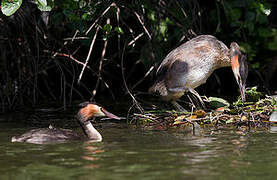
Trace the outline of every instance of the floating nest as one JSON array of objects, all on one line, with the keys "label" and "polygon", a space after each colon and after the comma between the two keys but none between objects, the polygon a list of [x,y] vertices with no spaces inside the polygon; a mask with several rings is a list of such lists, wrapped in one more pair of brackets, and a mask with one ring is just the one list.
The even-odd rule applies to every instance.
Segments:
[{"label": "floating nest", "polygon": [[200,109],[189,112],[182,112],[163,110],[150,110],[143,113],[134,113],[130,122],[133,125],[139,128],[151,130],[167,130],[173,128],[187,128],[192,129],[200,127],[205,128],[211,128],[216,129],[228,127],[241,128],[268,128],[273,122],[269,121],[270,116],[273,111],[277,111],[277,103],[276,97],[268,96],[263,99],[261,99],[255,102],[249,102],[243,103],[239,100],[231,105],[227,104],[225,100],[218,98],[210,98],[208,105],[221,104],[221,107],[217,107],[214,109],[206,110]]}]

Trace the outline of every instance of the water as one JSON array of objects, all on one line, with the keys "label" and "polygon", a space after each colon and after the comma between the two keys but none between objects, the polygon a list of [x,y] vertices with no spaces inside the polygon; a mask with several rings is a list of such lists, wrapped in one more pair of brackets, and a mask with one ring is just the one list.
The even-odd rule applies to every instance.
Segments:
[{"label": "water", "polygon": [[[0,180],[51,179],[121,179],[218,179],[275,179],[277,175],[277,132],[274,127],[270,130],[262,130],[242,131],[234,129],[228,129],[215,131],[207,130],[202,131],[196,135],[181,129],[177,130],[162,131],[138,130],[127,126],[123,123],[107,122],[98,122],[97,127],[103,136],[103,142],[98,143],[78,142],[72,142],[60,144],[44,145],[38,145],[22,143],[11,143],[10,140],[12,136],[21,134],[31,128],[24,123],[19,123],[3,116],[0,120]],[[73,124],[73,113],[71,118],[67,117],[58,116],[60,120],[66,124]],[[23,115],[19,118],[25,118]]]}]

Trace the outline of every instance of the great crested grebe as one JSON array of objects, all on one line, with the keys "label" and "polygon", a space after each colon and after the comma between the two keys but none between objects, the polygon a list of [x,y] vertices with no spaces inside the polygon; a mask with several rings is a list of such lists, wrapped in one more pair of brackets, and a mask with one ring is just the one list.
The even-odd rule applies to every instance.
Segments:
[{"label": "great crested grebe", "polygon": [[214,37],[210,35],[200,35],[188,41],[170,52],[162,62],[157,70],[156,76],[156,80],[152,87],[150,87],[149,92],[156,92],[166,101],[170,101],[177,109],[183,111],[184,109],[175,101],[178,99],[187,91],[189,91],[195,95],[204,107],[204,104],[200,96],[194,89],[204,83],[214,70],[222,67],[231,66],[232,70],[240,89],[241,96],[243,103],[245,100],[245,86],[248,73],[248,66],[246,60],[246,56],[241,53],[239,45],[233,41],[228,49],[225,44]]},{"label": "great crested grebe", "polygon": [[[37,129],[34,129],[27,132],[20,136],[14,137],[12,137],[11,141],[14,142],[24,142],[37,144],[54,143],[63,142],[73,140],[80,140],[84,138],[76,133],[75,133],[70,130],[65,129],[49,128],[41,128]],[[82,127],[83,130],[88,139],[88,140],[97,141],[102,141],[102,137],[100,133],[94,128],[90,121],[90,118],[95,117],[104,117],[104,116],[115,119],[120,119],[120,118],[113,114],[107,111],[103,108],[97,105],[90,103],[82,103],[83,107],[81,108],[77,114],[77,117],[78,121]]]}]

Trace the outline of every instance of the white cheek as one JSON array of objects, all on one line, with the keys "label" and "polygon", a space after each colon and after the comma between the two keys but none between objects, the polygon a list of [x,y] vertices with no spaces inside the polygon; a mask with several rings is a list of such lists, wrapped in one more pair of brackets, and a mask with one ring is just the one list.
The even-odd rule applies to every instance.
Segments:
[{"label": "white cheek", "polygon": [[232,69],[237,82],[240,83],[237,75],[239,74],[239,69],[237,68],[233,68],[235,69]]},{"label": "white cheek", "polygon": [[100,107],[97,108],[97,113],[94,114],[95,117],[102,117],[106,115],[102,112],[102,111]]},{"label": "white cheek", "polygon": [[98,114],[97,112],[97,117],[102,117],[106,116],[103,112],[99,112]]}]

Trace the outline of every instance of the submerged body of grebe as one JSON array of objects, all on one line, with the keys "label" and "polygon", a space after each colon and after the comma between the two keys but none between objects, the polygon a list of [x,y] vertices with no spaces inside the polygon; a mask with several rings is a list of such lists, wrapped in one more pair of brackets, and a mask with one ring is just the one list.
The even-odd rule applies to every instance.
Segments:
[{"label": "submerged body of grebe", "polygon": [[110,113],[103,108],[97,105],[90,103],[84,103],[83,106],[79,111],[77,115],[77,119],[81,126],[84,132],[85,136],[81,136],[71,130],[65,129],[60,129],[51,127],[47,128],[43,128],[35,129],[29,131],[25,133],[20,136],[12,137],[12,142],[24,142],[37,144],[56,143],[74,140],[81,140],[85,138],[92,141],[102,141],[102,137],[100,133],[94,128],[90,121],[91,117],[104,117],[104,116],[115,119],[120,119],[120,118],[111,113]]}]

